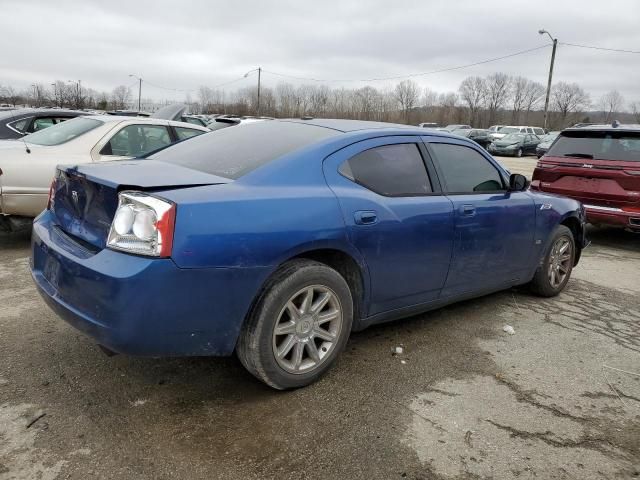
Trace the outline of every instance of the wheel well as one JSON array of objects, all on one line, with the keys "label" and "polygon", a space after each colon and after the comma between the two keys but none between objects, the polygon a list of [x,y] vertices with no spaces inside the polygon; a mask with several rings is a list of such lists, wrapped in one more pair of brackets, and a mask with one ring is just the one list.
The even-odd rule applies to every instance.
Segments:
[{"label": "wheel well", "polygon": [[329,249],[319,249],[305,252],[293,258],[300,258],[312,260],[323,263],[337,271],[346,281],[350,289],[354,303],[354,326],[356,326],[357,322],[361,317],[363,307],[364,289],[363,275],[357,262],[349,255],[339,250]]},{"label": "wheel well", "polygon": [[574,263],[574,265],[577,265],[581,255],[581,245],[580,241],[581,237],[581,223],[577,218],[573,217],[569,217],[564,220],[560,223],[570,229],[573,235],[576,248]]}]

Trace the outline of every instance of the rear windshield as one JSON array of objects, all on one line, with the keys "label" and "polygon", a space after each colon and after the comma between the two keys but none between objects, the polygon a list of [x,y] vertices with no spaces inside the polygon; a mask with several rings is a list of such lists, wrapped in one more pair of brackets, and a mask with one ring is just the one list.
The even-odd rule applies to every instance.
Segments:
[{"label": "rear windshield", "polygon": [[149,158],[232,179],[236,179],[257,168],[279,157],[324,139],[342,133],[336,130],[300,123],[273,121],[265,121],[235,126],[204,134],[151,155]]},{"label": "rear windshield", "polygon": [[26,142],[33,144],[47,146],[59,145],[69,141],[103,124],[103,122],[98,120],[86,118],[75,118],[23,137]]},{"label": "rear windshield", "polygon": [[574,131],[562,133],[551,147],[547,156],[589,158],[605,160],[630,161],[640,161],[640,132],[608,131]]}]

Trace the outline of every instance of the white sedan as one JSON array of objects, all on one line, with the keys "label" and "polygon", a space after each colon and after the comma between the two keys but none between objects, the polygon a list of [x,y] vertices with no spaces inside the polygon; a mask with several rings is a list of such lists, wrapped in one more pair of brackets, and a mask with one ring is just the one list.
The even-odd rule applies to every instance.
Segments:
[{"label": "white sedan", "polygon": [[46,207],[49,189],[57,164],[75,164],[135,158],[175,143],[211,131],[204,127],[182,122],[153,118],[96,115],[76,118],[24,137],[19,140],[0,141],[0,228],[3,224],[14,228],[36,216]]}]

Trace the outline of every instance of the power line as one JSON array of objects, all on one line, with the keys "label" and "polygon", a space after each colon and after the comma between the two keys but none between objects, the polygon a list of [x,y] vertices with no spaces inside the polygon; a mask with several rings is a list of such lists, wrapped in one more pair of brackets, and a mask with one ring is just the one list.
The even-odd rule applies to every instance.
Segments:
[{"label": "power line", "polygon": [[395,80],[403,78],[407,78],[430,75],[440,73],[467,68],[479,65],[497,61],[508,58],[546,48],[550,45],[546,44],[540,46],[516,52],[502,56],[488,59],[468,64],[431,71],[394,76],[374,78],[364,79],[321,79],[310,77],[303,77],[284,74],[267,70],[263,70],[263,72],[273,75],[295,79],[320,82],[367,82],[391,80]]},{"label": "power line", "polygon": [[618,52],[625,53],[640,54],[640,51],[629,50],[621,49],[608,48],[604,47],[591,46],[576,44],[561,42],[557,42],[562,45],[575,47],[607,51]]}]

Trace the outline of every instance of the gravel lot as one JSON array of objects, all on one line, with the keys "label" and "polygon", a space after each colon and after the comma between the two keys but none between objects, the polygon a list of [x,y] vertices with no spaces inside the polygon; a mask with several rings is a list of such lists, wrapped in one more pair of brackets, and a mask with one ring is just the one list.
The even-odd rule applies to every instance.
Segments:
[{"label": "gravel lot", "polygon": [[[0,235],[0,479],[135,479],[292,478],[551,479],[640,478],[640,236],[617,230],[595,229],[590,232],[592,241],[565,292],[555,299],[539,299],[522,290],[507,291],[354,334],[342,358],[326,378],[311,387],[293,392],[273,392],[245,372],[236,359],[139,359],[120,356],[108,358],[86,338],[59,320],[40,299],[28,273],[29,235]],[[534,156],[521,159],[499,159],[513,172],[530,174],[536,162]],[[403,344],[404,355],[391,356],[391,348]],[[516,329],[513,336],[502,331],[505,323]]]}]

